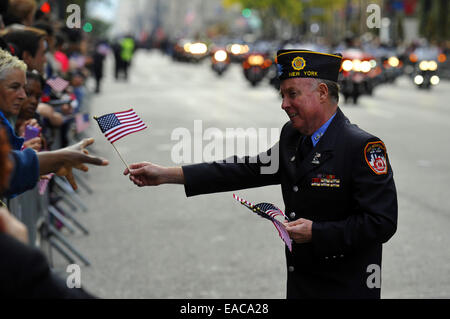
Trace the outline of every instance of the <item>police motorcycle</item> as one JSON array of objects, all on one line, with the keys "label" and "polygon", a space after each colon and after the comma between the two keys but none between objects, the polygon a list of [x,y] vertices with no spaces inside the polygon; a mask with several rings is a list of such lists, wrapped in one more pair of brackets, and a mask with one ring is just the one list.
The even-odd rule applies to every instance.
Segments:
[{"label": "police motorcycle", "polygon": [[437,73],[438,69],[438,62],[440,61],[440,57],[439,53],[436,48],[431,48],[425,47],[416,49],[410,58],[414,61],[414,70],[412,74],[413,83],[420,89],[431,89],[431,87],[439,84],[440,78]]},{"label": "police motorcycle", "polygon": [[228,53],[225,48],[217,47],[212,50],[211,55],[211,67],[214,72],[219,76],[222,76],[224,72],[226,72],[229,67],[230,63],[230,57]]},{"label": "police motorcycle", "polygon": [[226,46],[226,50],[230,58],[230,62],[233,63],[242,63],[244,60],[249,51],[250,50],[249,45],[239,41],[232,41]]},{"label": "police motorcycle", "polygon": [[382,71],[379,77],[380,79],[379,83],[394,83],[398,77],[404,74],[404,64],[401,58],[401,55],[397,53],[397,51],[393,48],[384,47],[380,47],[373,55],[377,57],[377,61]]},{"label": "police motorcycle", "polygon": [[346,104],[351,97],[354,104],[357,104],[359,97],[364,94],[371,95],[376,84],[376,78],[381,72],[379,68],[377,68],[377,62],[373,56],[358,49],[350,49],[343,52],[342,67],[342,71],[339,77],[339,82],[343,96],[344,95]]},{"label": "police motorcycle", "polygon": [[277,71],[275,62],[276,51],[278,47],[278,43],[269,41],[258,41],[251,44],[250,53],[247,54],[242,64],[243,69],[245,78],[254,86],[258,85],[266,76],[269,76],[269,81],[277,76]]},{"label": "police motorcycle", "polygon": [[271,58],[268,58],[266,54],[258,53],[252,53],[248,54],[242,64],[244,75],[246,79],[250,82],[252,86],[256,86],[263,80],[266,75],[269,68],[272,64]]}]

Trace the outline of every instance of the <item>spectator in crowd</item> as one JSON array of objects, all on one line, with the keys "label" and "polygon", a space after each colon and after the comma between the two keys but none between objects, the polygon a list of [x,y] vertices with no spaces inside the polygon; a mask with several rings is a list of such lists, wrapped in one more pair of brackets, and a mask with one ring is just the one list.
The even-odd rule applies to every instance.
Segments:
[{"label": "spectator in crowd", "polygon": [[13,149],[20,150],[22,147],[24,140],[23,138],[17,136],[14,130],[16,118],[24,101],[26,98],[26,94],[24,89],[26,80],[25,74],[27,67],[24,62],[13,56],[6,51],[0,49],[0,124],[5,127],[7,130],[10,143]]},{"label": "spectator in crowd", "polygon": [[17,135],[24,137],[26,133],[26,126],[32,126],[40,130],[40,136],[24,142],[24,147],[30,147],[38,151],[42,148],[39,147],[42,145],[44,149],[47,149],[43,134],[45,134],[45,128],[42,117],[36,111],[42,95],[43,79],[37,72],[27,72],[26,76],[27,80],[25,87],[25,91],[27,96],[22,105],[16,121],[16,131]]},{"label": "spectator in crowd", "polygon": [[37,9],[37,5],[35,0],[9,0],[9,7],[6,15],[4,19],[6,25],[10,25],[17,24],[25,26],[32,26],[35,14]]},{"label": "spectator in crowd", "polygon": [[39,21],[34,24],[35,28],[45,31],[46,35],[45,39],[48,45],[48,49],[45,54],[47,63],[45,71],[45,78],[51,78],[54,74],[55,76],[59,67],[58,63],[54,57],[56,40],[53,26],[49,22],[43,21]]},{"label": "spectator in crowd", "polygon": [[45,54],[47,49],[47,43],[45,39],[46,35],[45,31],[34,28],[28,28],[23,30],[13,30],[6,33],[3,38],[6,42],[14,47],[14,52],[12,53],[25,62],[30,71],[36,70],[43,75],[46,60]]},{"label": "spectator in crowd", "polygon": [[66,38],[63,33],[58,33],[57,35],[56,33],[55,43],[55,47],[54,58],[57,62],[59,67],[54,71],[59,71],[62,75],[66,74],[69,70],[69,59],[66,53],[67,51],[67,43]]},{"label": "spectator in crowd", "polygon": [[109,47],[107,41],[103,40],[99,40],[95,46],[95,47],[93,55],[93,63],[92,67],[96,84],[95,93],[100,93],[101,87],[101,83],[103,76],[104,61],[109,52]]},{"label": "spectator in crowd", "polygon": [[9,5],[9,1],[7,0],[2,0],[4,1],[0,1],[0,30],[2,30],[5,28],[4,17],[6,15]]}]

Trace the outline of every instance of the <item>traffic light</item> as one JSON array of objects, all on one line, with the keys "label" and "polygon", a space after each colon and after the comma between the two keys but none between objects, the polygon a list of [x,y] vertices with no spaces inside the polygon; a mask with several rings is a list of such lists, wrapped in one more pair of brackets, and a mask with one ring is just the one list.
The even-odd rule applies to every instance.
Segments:
[{"label": "traffic light", "polygon": [[252,10],[248,8],[246,8],[242,10],[242,16],[246,18],[250,18],[252,14]]},{"label": "traffic light", "polygon": [[48,2],[44,2],[40,8],[40,10],[44,13],[50,13],[51,11],[51,7],[49,3]]}]

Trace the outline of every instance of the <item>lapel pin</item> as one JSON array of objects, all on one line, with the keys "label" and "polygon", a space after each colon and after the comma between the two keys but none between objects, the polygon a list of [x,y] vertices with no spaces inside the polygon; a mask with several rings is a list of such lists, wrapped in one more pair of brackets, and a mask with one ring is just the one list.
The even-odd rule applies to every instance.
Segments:
[{"label": "lapel pin", "polygon": [[311,163],[314,164],[318,165],[319,164],[320,164],[319,158],[320,160],[321,154],[319,153],[315,153],[314,157]]}]

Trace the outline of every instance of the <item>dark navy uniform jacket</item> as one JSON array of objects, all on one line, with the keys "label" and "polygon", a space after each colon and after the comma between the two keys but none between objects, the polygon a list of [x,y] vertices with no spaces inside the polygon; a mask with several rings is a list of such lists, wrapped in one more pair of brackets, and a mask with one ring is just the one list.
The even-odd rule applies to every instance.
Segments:
[{"label": "dark navy uniform jacket", "polygon": [[[287,285],[287,298],[380,298],[380,276],[382,251],[382,245],[394,235],[397,225],[397,198],[393,175],[385,147],[382,141],[352,124],[338,107],[336,115],[316,146],[300,163],[298,158],[301,145],[302,136],[289,122],[283,127],[279,142],[265,154],[259,154],[256,162],[250,158],[245,158],[245,163],[239,162],[236,157],[232,163],[230,159],[220,162],[197,164],[183,167],[186,195],[190,196],[270,185],[281,184],[286,214],[291,221],[301,218],[312,220],[312,242],[302,244],[293,243],[292,253],[286,249]],[[275,154],[279,152],[279,170],[273,174],[261,174],[261,169],[267,162],[261,157]]]}]

